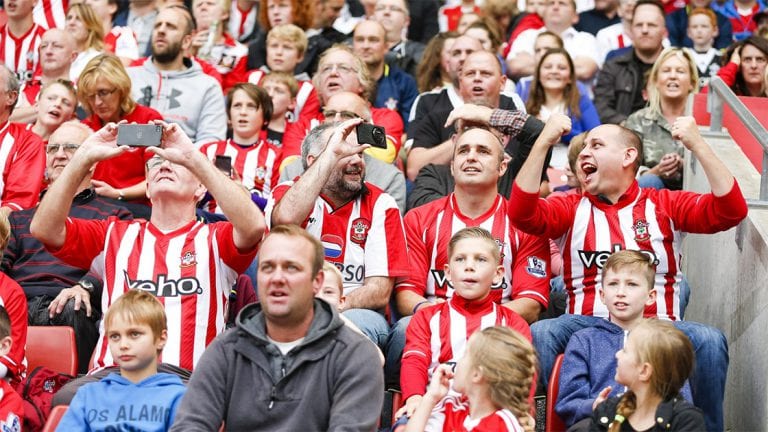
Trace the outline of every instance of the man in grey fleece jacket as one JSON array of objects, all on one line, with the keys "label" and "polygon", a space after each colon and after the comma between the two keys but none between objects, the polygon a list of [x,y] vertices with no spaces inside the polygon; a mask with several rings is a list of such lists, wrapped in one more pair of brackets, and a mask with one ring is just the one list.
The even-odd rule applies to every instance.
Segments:
[{"label": "man in grey fleece jacket", "polygon": [[198,145],[213,141],[222,140],[226,138],[227,118],[221,86],[214,78],[204,73],[200,64],[189,58],[184,58],[184,53],[190,46],[194,29],[193,20],[188,10],[181,6],[176,5],[165,7],[158,13],[152,35],[152,56],[146,59],[143,64],[126,69],[132,81],[131,95],[139,104],[151,107],[162,114],[165,121],[179,124],[187,135]]},{"label": "man in grey fleece jacket", "polygon": [[238,431],[270,430],[281,431],[374,431],[382,406],[384,390],[383,375],[376,349],[368,339],[345,326],[333,307],[313,297],[323,284],[322,266],[324,251],[319,241],[296,225],[275,226],[261,245],[258,272],[258,291],[260,303],[247,306],[238,316],[236,326],[218,337],[209,345],[195,369],[171,431],[217,431],[223,420],[227,430]]}]

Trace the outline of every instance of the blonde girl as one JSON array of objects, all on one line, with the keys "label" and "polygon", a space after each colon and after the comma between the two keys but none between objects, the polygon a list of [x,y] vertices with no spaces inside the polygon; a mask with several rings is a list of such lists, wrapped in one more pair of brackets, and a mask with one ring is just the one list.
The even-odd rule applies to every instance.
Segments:
[{"label": "blonde girl", "polygon": [[[530,415],[529,399],[538,363],[535,352],[530,342],[517,332],[507,327],[496,326],[486,328],[473,334],[469,339],[465,355],[455,365],[443,364],[436,369],[424,398],[407,423],[406,431],[460,431],[483,430],[529,432],[534,431],[534,422]],[[454,392],[449,393],[452,378]]]},{"label": "blonde girl", "polygon": [[694,355],[692,344],[686,335],[668,322],[654,319],[648,319],[640,323],[630,332],[623,348],[616,353],[617,363],[615,381],[627,387],[627,393],[605,400],[610,388],[605,389],[595,400],[591,431],[607,431],[611,432],[628,431],[698,431],[707,430],[701,411],[680,396],[680,390],[693,371]]}]

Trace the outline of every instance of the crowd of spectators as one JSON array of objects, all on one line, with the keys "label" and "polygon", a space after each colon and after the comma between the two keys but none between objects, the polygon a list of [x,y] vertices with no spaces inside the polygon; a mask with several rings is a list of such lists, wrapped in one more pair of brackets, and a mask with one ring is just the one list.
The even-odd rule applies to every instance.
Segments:
[{"label": "crowd of spectators", "polygon": [[[605,258],[620,249],[640,250],[651,259],[651,293],[639,303],[645,317],[671,321],[690,340],[695,354],[690,383],[676,388],[701,411],[708,430],[724,430],[722,406],[728,362],[726,339],[718,329],[681,320],[687,299],[681,293],[680,232],[712,233],[733,227],[747,211],[738,184],[706,145],[690,116],[689,100],[717,75],[740,97],[768,97],[768,10],[762,0],[377,0],[0,0],[0,267],[0,397],[26,378],[25,343],[27,326],[67,325],[75,329],[80,376],[56,394],[54,404],[67,405],[94,381],[129,386],[156,373],[177,375],[189,391],[173,391],[176,430],[271,427],[370,430],[375,426],[385,389],[403,389],[403,423],[412,416],[439,430],[460,409],[476,421],[483,405],[508,430],[530,430],[527,396],[546,383],[555,358],[581,331],[611,322],[618,306],[606,303],[601,282]],[[105,327],[104,315],[127,291],[150,291],[164,311],[166,324],[143,333],[145,357],[158,367],[133,366],[128,339]],[[523,367],[525,377],[515,382],[490,381],[490,370],[509,370],[478,356],[480,341],[499,339],[524,362],[535,348],[541,367]],[[711,194],[681,192],[685,149],[696,155],[710,180]],[[161,146],[117,146],[123,123],[155,126]],[[601,380],[569,423],[583,419],[614,391],[600,392]],[[121,304],[119,327],[148,324]],[[493,395],[504,385],[516,385],[514,402]],[[550,287],[565,286],[565,309],[560,308]],[[330,285],[333,307],[314,296]],[[492,326],[510,327],[524,337],[489,331]],[[612,372],[618,364],[610,354],[598,361]],[[551,168],[572,175],[564,187]],[[79,411],[89,409],[82,395],[73,402]],[[461,383],[449,392],[442,387],[453,378]],[[257,292],[258,305],[242,304]]]}]

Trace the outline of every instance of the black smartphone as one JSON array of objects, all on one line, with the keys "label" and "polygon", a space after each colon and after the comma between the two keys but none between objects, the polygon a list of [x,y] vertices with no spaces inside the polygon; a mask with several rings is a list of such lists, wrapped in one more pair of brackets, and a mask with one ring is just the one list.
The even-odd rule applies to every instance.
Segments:
[{"label": "black smartphone", "polygon": [[163,129],[161,125],[147,124],[148,125],[130,124],[118,124],[117,145],[125,145],[133,147],[146,147],[155,146],[159,147],[161,143]]},{"label": "black smartphone", "polygon": [[231,176],[232,165],[231,164],[232,160],[231,156],[221,155],[217,155],[215,158],[214,165],[220,170],[227,175]]},{"label": "black smartphone", "polygon": [[387,148],[386,135],[384,127],[374,125],[367,123],[361,123],[356,126],[357,139],[359,144],[369,144],[373,147],[385,149]]}]

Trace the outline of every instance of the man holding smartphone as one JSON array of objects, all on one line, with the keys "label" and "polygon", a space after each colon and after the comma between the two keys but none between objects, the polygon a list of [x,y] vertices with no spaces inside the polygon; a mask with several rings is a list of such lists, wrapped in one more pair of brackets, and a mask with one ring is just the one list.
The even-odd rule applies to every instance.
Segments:
[{"label": "man holding smartphone", "polygon": [[361,155],[369,146],[359,144],[355,129],[363,120],[357,118],[340,123],[324,123],[312,129],[302,143],[302,161],[307,169],[298,180],[281,184],[273,191],[272,200],[267,207],[267,219],[271,225],[292,224],[300,225],[323,242],[326,260],[335,264],[342,272],[346,300],[343,313],[375,343],[383,348],[388,335],[388,324],[382,313],[388,302],[396,278],[407,276],[408,264],[405,238],[401,216],[395,200],[376,186],[364,181],[365,162]]},{"label": "man holding smartphone", "polygon": [[[155,154],[146,164],[147,192],[152,204],[151,220],[120,221],[112,217],[105,220],[84,220],[67,217],[73,196],[82,180],[95,163],[115,157],[130,150],[128,146],[117,146],[117,125],[110,123],[84,142],[41,202],[30,226],[31,233],[55,256],[72,265],[93,269],[103,279],[102,310],[106,311],[112,303],[128,289],[144,289],[161,298],[168,316],[168,342],[163,353],[164,364],[191,370],[213,338],[224,330],[229,292],[237,277],[253,260],[265,228],[264,218],[245,191],[215,167],[195,146],[178,125],[156,122],[163,126],[161,147],[149,147],[147,151]],[[228,197],[219,204],[230,221],[205,224],[195,219],[196,203],[207,190],[215,197]],[[100,334],[93,366],[110,366],[113,362],[108,350],[106,335]]]}]

